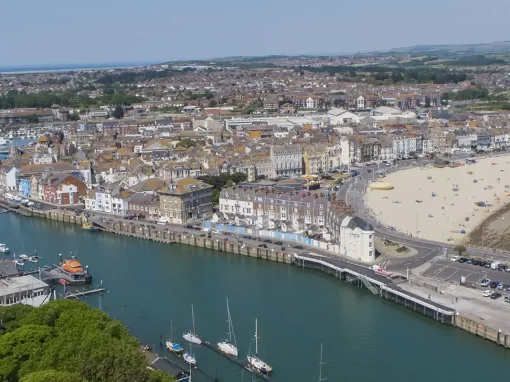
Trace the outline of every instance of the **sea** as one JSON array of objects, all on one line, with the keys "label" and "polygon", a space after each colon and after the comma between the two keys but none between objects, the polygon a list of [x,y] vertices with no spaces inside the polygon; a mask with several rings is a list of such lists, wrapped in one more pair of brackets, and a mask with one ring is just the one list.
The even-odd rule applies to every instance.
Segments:
[{"label": "sea", "polygon": [[110,63],[76,64],[45,65],[31,65],[9,66],[0,66],[0,73],[5,74],[37,73],[41,73],[46,72],[50,73],[55,72],[84,71],[90,70],[111,69],[134,67],[136,67],[154,64],[155,63],[143,62],[138,62],[134,63]]},{"label": "sea", "polygon": [[[158,354],[173,357],[158,343],[170,337],[189,350],[181,335],[192,327],[191,308],[193,304],[197,334],[213,344],[226,338],[228,331],[226,301],[228,297],[240,361],[255,351],[254,332],[257,318],[259,333],[259,356],[274,367],[273,382],[315,382],[319,380],[320,349],[323,344],[322,377],[330,381],[383,382],[436,382],[501,380],[510,361],[510,351],[462,331],[440,323],[373,295],[366,290],[319,272],[288,265],[179,244],[166,244],[103,233],[82,232],[78,226],[5,213],[0,215],[0,242],[6,243],[15,254],[37,251],[41,259],[38,265],[58,263],[60,253],[64,258],[74,255],[89,269],[96,287],[102,282],[108,291],[102,297],[97,295],[82,300],[123,322],[142,344],[151,344]],[[219,381],[226,382],[251,381],[249,373],[220,355],[203,346],[194,345],[192,349],[199,365],[192,377],[195,382]],[[59,285],[56,295],[63,295]]]}]

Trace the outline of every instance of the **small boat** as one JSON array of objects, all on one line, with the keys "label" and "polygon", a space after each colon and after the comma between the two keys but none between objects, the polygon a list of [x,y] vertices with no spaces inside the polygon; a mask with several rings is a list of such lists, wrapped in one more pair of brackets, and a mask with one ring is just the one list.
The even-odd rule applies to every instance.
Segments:
[{"label": "small boat", "polygon": [[93,225],[92,223],[88,222],[82,224],[82,228],[81,229],[88,232],[94,232],[98,231],[98,228]]},{"label": "small boat", "polygon": [[228,303],[228,297],[227,299],[227,308],[228,334],[228,340],[223,341],[218,343],[217,345],[220,350],[228,355],[233,355],[231,356],[238,357],[238,352],[233,326]]},{"label": "small boat", "polygon": [[19,254],[19,259],[23,261],[28,261],[29,257],[29,256],[25,254],[21,254],[20,256]]},{"label": "small boat", "polygon": [[21,260],[16,260],[15,263],[16,266],[20,266],[20,267],[24,266],[24,262]]},{"label": "small boat", "polygon": [[6,254],[10,253],[10,249],[5,245],[7,244],[1,243],[0,244],[0,253],[2,253]]},{"label": "small boat", "polygon": [[142,349],[146,351],[151,351],[151,346],[149,345],[144,345],[143,344]]},{"label": "small boat", "polygon": [[270,365],[258,358],[258,329],[257,318],[255,321],[255,341],[256,347],[255,356],[251,355],[248,355],[247,360],[248,358],[249,365],[256,370],[260,372],[265,374],[269,374],[272,372],[272,368]]},{"label": "small boat", "polygon": [[62,278],[57,282],[63,286],[71,285],[70,284],[70,282]]},{"label": "small boat", "polygon": [[33,263],[37,263],[39,258],[37,257],[39,256],[30,256],[29,258],[28,256],[28,261],[29,261]]},{"label": "small boat", "polygon": [[166,341],[166,345],[167,349],[171,352],[179,355],[183,353],[183,348],[177,343],[173,341],[173,322],[171,321],[170,337],[171,338]]},{"label": "small boat", "polygon": [[192,366],[196,366],[196,359],[191,353],[185,352],[183,356],[184,361],[190,365]]},{"label": "small boat", "polygon": [[191,306],[192,312],[192,330],[189,331],[191,332],[185,333],[183,334],[183,338],[187,341],[191,343],[198,344],[198,345],[202,344],[202,339],[198,336],[196,335],[195,330],[194,314],[193,305]]}]

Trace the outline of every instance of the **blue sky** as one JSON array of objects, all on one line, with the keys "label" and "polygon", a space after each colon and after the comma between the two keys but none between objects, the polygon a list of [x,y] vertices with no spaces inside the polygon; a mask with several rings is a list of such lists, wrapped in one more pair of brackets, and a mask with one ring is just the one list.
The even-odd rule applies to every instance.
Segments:
[{"label": "blue sky", "polygon": [[208,58],[238,55],[291,54],[328,54],[376,50],[421,44],[446,44],[475,43],[510,40],[510,27],[507,0],[430,0],[426,1],[388,0],[341,1],[337,0],[260,0],[256,1],[236,0],[197,0],[187,1],[165,0],[86,0],[17,0],[2,2],[0,66],[58,64],[134,62],[160,62],[170,60]]}]

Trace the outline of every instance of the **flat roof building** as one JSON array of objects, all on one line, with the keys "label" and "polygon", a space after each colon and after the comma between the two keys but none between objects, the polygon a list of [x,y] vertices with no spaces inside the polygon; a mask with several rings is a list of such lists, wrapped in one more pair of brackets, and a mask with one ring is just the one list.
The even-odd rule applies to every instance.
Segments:
[{"label": "flat roof building", "polygon": [[38,306],[42,305],[46,300],[46,298],[51,288],[47,284],[31,275],[24,276],[5,278],[0,279],[0,306],[6,306],[19,303],[27,305]]}]

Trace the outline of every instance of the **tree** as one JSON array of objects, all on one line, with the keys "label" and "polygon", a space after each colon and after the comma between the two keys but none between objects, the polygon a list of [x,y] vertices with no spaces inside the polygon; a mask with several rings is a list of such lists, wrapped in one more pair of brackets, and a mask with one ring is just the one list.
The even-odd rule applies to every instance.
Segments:
[{"label": "tree", "polygon": [[124,115],[124,111],[122,107],[123,106],[117,105],[112,114],[113,117],[117,119],[122,119]]},{"label": "tree", "polygon": [[196,143],[192,140],[188,138],[183,138],[185,139],[181,139],[176,145],[176,147],[183,147],[187,149],[191,147],[195,147],[196,145]]},{"label": "tree", "polygon": [[459,256],[463,255],[461,254],[466,251],[466,248],[462,245],[457,245],[454,249],[458,254]]},{"label": "tree", "polygon": [[244,173],[240,172],[236,172],[231,175],[231,178],[234,183],[238,184],[238,183],[246,181],[247,177],[248,176]]},{"label": "tree", "polygon": [[79,121],[80,119],[80,117],[78,113],[76,112],[72,112],[74,113],[69,113],[68,116],[67,120],[70,121]]},{"label": "tree", "polygon": [[229,188],[234,186],[234,181],[233,183],[232,179],[228,179],[225,185],[226,188]]},{"label": "tree", "polygon": [[33,115],[29,115],[25,118],[27,123],[38,123],[39,121],[39,119],[37,115],[35,114],[31,114]]},{"label": "tree", "polygon": [[161,382],[171,382],[170,376],[148,370],[148,360],[139,350],[139,343],[119,321],[113,320],[106,314],[79,301],[63,299],[52,301],[39,308],[11,306],[0,307],[0,315],[7,330],[0,338],[0,380],[7,382],[83,382],[87,381],[122,382],[140,381]]}]

